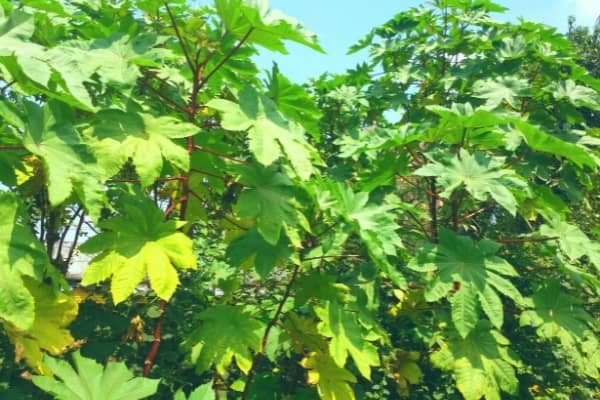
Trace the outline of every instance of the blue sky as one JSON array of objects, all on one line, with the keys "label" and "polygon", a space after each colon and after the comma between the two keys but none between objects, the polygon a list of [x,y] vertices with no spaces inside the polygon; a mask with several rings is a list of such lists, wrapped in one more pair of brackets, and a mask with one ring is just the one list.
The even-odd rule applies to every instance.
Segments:
[{"label": "blue sky", "polygon": [[[294,44],[288,45],[289,55],[281,55],[262,51],[257,61],[262,68],[269,68],[274,60],[278,63],[281,71],[293,81],[302,82],[311,77],[315,77],[325,71],[334,72],[342,72],[364,59],[364,54],[351,56],[345,54],[349,46],[361,38],[372,28],[383,23],[398,12],[423,3],[419,0],[270,0],[271,8],[280,9],[286,14],[299,19],[307,28],[316,33],[327,54],[323,55]],[[494,0],[510,9],[507,13],[495,15],[497,19],[515,21],[519,16],[556,27],[566,32],[568,16],[574,14],[579,24],[591,26],[600,12],[600,0]]]}]

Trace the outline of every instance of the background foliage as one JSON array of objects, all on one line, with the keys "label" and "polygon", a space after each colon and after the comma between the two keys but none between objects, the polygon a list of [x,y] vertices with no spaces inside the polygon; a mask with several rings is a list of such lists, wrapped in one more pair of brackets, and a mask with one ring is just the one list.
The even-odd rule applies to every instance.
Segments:
[{"label": "background foliage", "polygon": [[[598,158],[600,97],[598,34],[572,24],[567,36],[539,23],[501,23],[491,17],[505,8],[488,0],[439,0],[398,14],[369,33],[349,51],[368,50],[368,60],[342,75],[325,74],[301,86],[290,82],[276,66],[262,75],[251,59],[262,48],[286,54],[286,43],[295,42],[322,52],[315,36],[296,20],[270,8],[265,1],[216,0],[212,6],[193,7],[184,1],[0,1],[0,322],[0,393],[8,398],[96,399],[109,398],[206,399],[508,399],[588,399],[600,396],[599,292]],[[86,253],[89,265],[79,282],[68,267]]]}]

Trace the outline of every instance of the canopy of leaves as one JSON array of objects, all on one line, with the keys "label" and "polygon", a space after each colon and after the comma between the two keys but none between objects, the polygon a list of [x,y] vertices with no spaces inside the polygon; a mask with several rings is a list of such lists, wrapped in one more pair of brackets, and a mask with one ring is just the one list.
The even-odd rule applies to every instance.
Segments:
[{"label": "canopy of leaves", "polygon": [[[597,395],[600,366],[596,316],[600,283],[598,192],[600,83],[593,74],[596,34],[570,31],[578,53],[565,35],[545,25],[523,20],[511,24],[494,20],[493,14],[506,9],[490,0],[441,0],[397,13],[350,49],[370,58],[345,73],[325,74],[302,85],[293,83],[276,64],[262,76],[254,61],[261,48],[286,54],[289,41],[321,51],[315,36],[297,21],[271,8],[265,0],[215,0],[212,4],[184,1],[134,0],[111,2],[0,0],[0,360],[0,398],[39,399],[41,390],[61,399],[145,397],[170,400],[255,399],[453,398],[590,399]],[[43,354],[59,355],[79,346],[88,359],[74,353],[74,367]],[[24,367],[45,375],[33,377],[36,387],[20,377]],[[140,369],[145,376],[160,376],[162,384],[132,377]],[[105,363],[109,357],[127,361],[131,373],[121,363]],[[579,66],[577,56],[592,57]],[[110,289],[95,284],[110,280]]]}]

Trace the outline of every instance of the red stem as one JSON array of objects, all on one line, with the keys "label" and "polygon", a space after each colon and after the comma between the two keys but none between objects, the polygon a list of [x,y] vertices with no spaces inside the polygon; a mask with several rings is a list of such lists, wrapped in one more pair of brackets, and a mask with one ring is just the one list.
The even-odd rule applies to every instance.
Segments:
[{"label": "red stem", "polygon": [[149,352],[144,362],[143,376],[146,377],[148,376],[152,367],[154,359],[155,358],[159,348],[161,340],[161,334],[162,322],[167,302],[165,300],[161,300],[159,306],[159,310],[160,314],[157,319],[154,328],[153,337],[153,341]]},{"label": "red stem", "polygon": [[495,239],[495,241],[501,243],[505,244],[518,243],[530,243],[550,241],[557,240],[560,238],[558,237],[544,237],[540,238],[501,238]]},{"label": "red stem", "polygon": [[213,150],[199,145],[194,145],[193,149],[211,154],[220,158],[226,159],[237,163],[249,165],[249,163],[245,161],[235,158],[219,152]]},{"label": "red stem", "polygon": [[0,145],[0,150],[23,150],[26,148],[22,145]]},{"label": "red stem", "polygon": [[286,302],[291,294],[292,288],[297,278],[300,271],[301,264],[297,264],[294,269],[290,280],[287,285],[283,296],[278,306],[274,315],[267,325],[267,326],[262,338],[260,351],[255,354],[253,360],[251,369],[248,374],[243,392],[241,398],[243,400],[247,399],[250,387],[256,373],[257,356],[263,353],[266,347],[271,330],[278,323]]}]

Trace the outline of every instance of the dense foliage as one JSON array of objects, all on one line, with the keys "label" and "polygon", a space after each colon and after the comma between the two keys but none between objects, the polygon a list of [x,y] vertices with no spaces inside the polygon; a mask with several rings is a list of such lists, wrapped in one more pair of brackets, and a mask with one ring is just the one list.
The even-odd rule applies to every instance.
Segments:
[{"label": "dense foliage", "polygon": [[[350,51],[369,51],[369,60],[344,74],[325,74],[303,86],[290,82],[276,66],[262,76],[251,58],[262,48],[286,54],[287,41],[322,51],[315,37],[295,19],[270,9],[264,0],[215,0],[212,6],[190,6],[186,1],[128,0],[122,1],[0,0],[0,342],[0,392],[3,398],[110,399],[351,399],[589,399],[600,395],[600,343],[598,337],[600,293],[600,255],[598,201],[600,82],[592,73],[585,32],[565,34],[535,22],[503,23],[489,15],[505,9],[489,0],[440,0],[400,13],[373,30]],[[71,272],[75,260],[88,262],[80,282]]]}]

